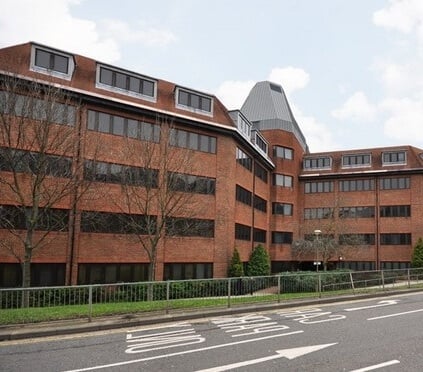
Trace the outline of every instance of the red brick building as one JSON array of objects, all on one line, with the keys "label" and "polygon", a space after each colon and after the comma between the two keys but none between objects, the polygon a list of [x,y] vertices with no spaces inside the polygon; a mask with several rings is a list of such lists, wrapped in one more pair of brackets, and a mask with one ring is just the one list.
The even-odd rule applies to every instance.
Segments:
[{"label": "red brick building", "polygon": [[[50,122],[52,139],[64,130],[66,142],[74,145],[51,147],[45,151],[47,165],[46,192],[62,186],[75,175],[75,179],[84,180],[76,189],[50,204],[50,216],[66,216],[60,229],[49,226],[48,237],[33,252],[31,260],[31,284],[36,285],[54,285],[146,280],[150,258],[128,229],[130,216],[145,217],[147,212],[125,193],[126,188],[149,190],[152,181],[156,194],[162,181],[176,175],[178,185],[174,191],[179,195],[189,195],[183,208],[166,215],[167,231],[157,246],[155,276],[156,280],[171,279],[225,277],[234,247],[238,248],[242,261],[247,262],[253,247],[260,243],[269,250],[273,272],[312,267],[313,257],[294,258],[290,244],[319,228],[324,234],[326,225],[330,225],[337,239],[348,234],[360,234],[367,243],[363,246],[346,249],[341,257],[331,257],[331,264],[357,269],[392,268],[409,266],[413,244],[423,235],[422,216],[422,189],[423,151],[409,146],[390,148],[311,154],[281,87],[269,82],[258,82],[239,111],[228,111],[216,97],[207,93],[34,43],[0,49],[0,72],[1,78],[0,113],[2,121],[0,144],[0,243],[0,287],[20,284],[20,265],[24,252],[19,240],[25,227],[17,209],[26,203],[34,177],[29,158],[40,158],[40,146],[33,141],[47,115],[36,111],[44,98],[33,99],[32,112],[27,112],[24,97],[31,96],[31,87],[35,85],[47,96],[48,87],[61,88],[60,117]],[[27,189],[22,198],[10,186],[16,173]],[[11,167],[7,160],[11,149],[21,157],[17,168]],[[15,82],[19,92],[11,110],[10,80]],[[170,144],[169,151],[178,156],[175,161],[164,164],[166,144]],[[195,227],[170,234],[170,225]],[[20,121],[25,127],[25,142],[17,135]],[[159,202],[149,214],[159,221]],[[35,232],[37,239],[42,236],[44,227]],[[156,156],[145,157],[147,148]],[[57,169],[59,157],[63,164]],[[45,201],[41,208],[48,209]]]}]

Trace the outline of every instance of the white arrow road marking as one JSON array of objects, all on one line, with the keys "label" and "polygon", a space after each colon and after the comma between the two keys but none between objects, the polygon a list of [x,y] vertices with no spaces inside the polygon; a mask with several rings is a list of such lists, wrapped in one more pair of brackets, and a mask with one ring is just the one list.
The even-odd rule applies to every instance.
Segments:
[{"label": "white arrow road marking", "polygon": [[200,370],[195,372],[220,372],[242,367],[250,365],[262,363],[267,361],[285,357],[290,360],[306,354],[314,352],[328,347],[338,343],[332,343],[330,344],[325,344],[309,346],[288,349],[280,350],[276,351],[276,354],[271,356],[250,360],[237,363],[220,366],[208,369]]},{"label": "white arrow road marking", "polygon": [[353,308],[343,309],[346,311],[353,311],[362,310],[380,307],[398,304],[399,300],[382,300],[384,301],[379,301],[377,305],[364,306],[362,307]]},{"label": "white arrow road marking", "polygon": [[389,361],[375,365],[366,367],[365,368],[357,369],[350,372],[364,372],[374,370],[385,367],[400,363],[400,361],[396,360],[393,360]]}]

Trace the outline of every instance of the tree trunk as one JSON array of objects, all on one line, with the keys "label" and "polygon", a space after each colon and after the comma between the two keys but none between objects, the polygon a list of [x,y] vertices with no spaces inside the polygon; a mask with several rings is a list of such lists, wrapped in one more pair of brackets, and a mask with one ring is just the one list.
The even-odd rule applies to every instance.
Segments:
[{"label": "tree trunk", "polygon": [[[31,283],[31,265],[32,247],[31,242],[27,240],[25,243],[25,252],[24,259],[22,265],[22,288],[26,288],[30,287]],[[22,301],[21,306],[24,308],[29,307],[29,292],[24,290],[22,296]]]},{"label": "tree trunk", "polygon": [[149,284],[148,282],[147,287],[147,301],[153,301],[154,299],[153,283],[155,279],[156,260],[154,254],[150,259],[148,277]]}]

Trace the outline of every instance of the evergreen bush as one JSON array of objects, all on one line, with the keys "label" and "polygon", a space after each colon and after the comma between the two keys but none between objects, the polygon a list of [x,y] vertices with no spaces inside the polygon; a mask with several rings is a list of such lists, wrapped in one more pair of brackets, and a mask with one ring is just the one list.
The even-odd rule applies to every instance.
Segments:
[{"label": "evergreen bush", "polygon": [[270,275],[271,270],[270,263],[270,258],[268,253],[262,245],[257,245],[253,250],[250,257],[247,267],[247,276],[266,276]]},{"label": "evergreen bush", "polygon": [[415,246],[413,251],[411,263],[413,268],[419,268],[423,267],[423,241],[421,237],[420,237],[417,242]]}]

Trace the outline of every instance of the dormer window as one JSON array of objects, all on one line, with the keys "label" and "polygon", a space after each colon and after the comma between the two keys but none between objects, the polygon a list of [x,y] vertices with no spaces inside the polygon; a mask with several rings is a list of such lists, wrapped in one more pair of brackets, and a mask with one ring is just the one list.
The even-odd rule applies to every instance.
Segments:
[{"label": "dormer window", "polygon": [[303,169],[306,170],[313,170],[317,169],[321,170],[326,169],[331,169],[332,165],[332,158],[328,156],[321,156],[323,157],[308,158],[304,159],[303,162]]},{"label": "dormer window", "polygon": [[42,73],[54,76],[60,78],[69,80],[71,79],[75,64],[72,56],[67,54],[46,48],[33,45],[32,49],[31,58],[31,70]]},{"label": "dormer window", "polygon": [[213,98],[194,92],[186,90],[181,88],[177,88],[175,94],[176,92],[176,107],[194,112],[200,113],[201,114],[212,115],[213,109]]},{"label": "dormer window", "polygon": [[258,131],[254,130],[253,133],[253,141],[258,148],[267,155],[268,145],[265,139],[264,138]]},{"label": "dormer window", "polygon": [[240,132],[249,139],[251,138],[251,123],[246,120],[240,115],[238,115],[238,121],[237,126]]},{"label": "dormer window", "polygon": [[371,165],[371,155],[369,154],[353,154],[349,155],[343,155],[342,158],[342,167],[345,168],[363,167],[367,167]]},{"label": "dormer window", "polygon": [[382,155],[382,166],[397,165],[401,164],[405,165],[406,163],[406,151],[397,151],[393,152],[383,152]]},{"label": "dormer window", "polygon": [[97,65],[97,86],[98,88],[110,90],[121,94],[132,95],[136,97],[156,102],[156,81],[145,77],[102,65]]}]

